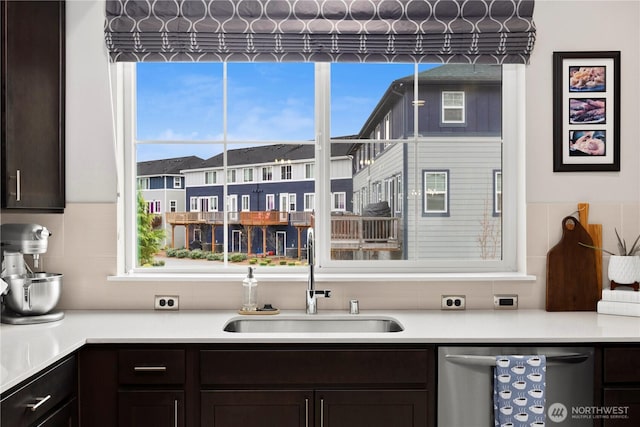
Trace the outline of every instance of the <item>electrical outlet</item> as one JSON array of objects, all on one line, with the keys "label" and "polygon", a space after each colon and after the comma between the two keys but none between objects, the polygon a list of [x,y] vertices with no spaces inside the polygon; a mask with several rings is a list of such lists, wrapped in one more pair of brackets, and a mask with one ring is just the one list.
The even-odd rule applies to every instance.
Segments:
[{"label": "electrical outlet", "polygon": [[499,310],[509,309],[513,310],[518,308],[518,295],[494,295],[493,300],[494,298],[494,309],[501,309]]},{"label": "electrical outlet", "polygon": [[441,310],[464,310],[466,307],[466,299],[465,295],[442,295],[441,306]]},{"label": "electrical outlet", "polygon": [[179,296],[162,296],[156,295],[155,298],[154,309],[159,310],[179,310]]}]

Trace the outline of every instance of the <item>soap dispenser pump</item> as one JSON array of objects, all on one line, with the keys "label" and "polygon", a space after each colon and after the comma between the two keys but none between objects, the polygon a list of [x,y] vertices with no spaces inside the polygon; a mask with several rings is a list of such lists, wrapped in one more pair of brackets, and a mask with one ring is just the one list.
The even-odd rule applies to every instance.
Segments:
[{"label": "soap dispenser pump", "polygon": [[252,267],[248,267],[248,273],[246,277],[243,281],[243,300],[242,311],[253,311],[257,310],[257,289],[258,283],[254,276]]}]

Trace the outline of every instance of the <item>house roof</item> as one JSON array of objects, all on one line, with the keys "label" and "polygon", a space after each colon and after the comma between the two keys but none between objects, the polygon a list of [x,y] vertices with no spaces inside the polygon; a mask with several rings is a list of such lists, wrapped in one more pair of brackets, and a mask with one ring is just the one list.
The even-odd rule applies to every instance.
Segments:
[{"label": "house roof", "polygon": [[179,175],[181,170],[188,169],[196,167],[204,161],[202,158],[195,156],[182,157],[139,162],[137,162],[137,176],[147,176],[170,175]]},{"label": "house roof", "polygon": [[[266,145],[231,149],[227,151],[227,162],[229,166],[247,165],[251,164],[272,163],[277,159],[294,160],[314,159],[315,144],[274,144],[272,145]],[[223,163],[223,154],[221,153],[202,162],[197,168],[203,168],[222,167]],[[347,155],[351,144],[332,144],[331,156],[334,157]]]}]

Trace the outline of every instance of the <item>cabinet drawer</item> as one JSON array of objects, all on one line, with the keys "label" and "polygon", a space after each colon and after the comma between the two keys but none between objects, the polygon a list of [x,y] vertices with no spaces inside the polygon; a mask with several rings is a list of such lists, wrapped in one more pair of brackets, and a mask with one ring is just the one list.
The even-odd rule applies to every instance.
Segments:
[{"label": "cabinet drawer", "polygon": [[429,355],[427,349],[379,349],[345,350],[336,349],[272,350],[210,350],[201,352],[200,380],[202,384],[221,385],[290,385],[303,384],[316,386],[327,385],[365,385],[388,386],[396,385],[425,388],[427,384]]},{"label": "cabinet drawer", "polygon": [[170,350],[122,350],[118,351],[118,378],[120,384],[180,384],[184,383],[185,377],[185,350],[172,349]]},{"label": "cabinet drawer", "polygon": [[28,426],[46,414],[53,408],[75,393],[76,363],[76,357],[72,356],[43,373],[24,386],[2,400],[1,409],[1,425],[15,427]]},{"label": "cabinet drawer", "polygon": [[635,362],[640,359],[640,348],[630,348],[619,347],[615,348],[606,348],[604,351],[604,381],[607,383],[621,383],[640,382],[640,364]]}]

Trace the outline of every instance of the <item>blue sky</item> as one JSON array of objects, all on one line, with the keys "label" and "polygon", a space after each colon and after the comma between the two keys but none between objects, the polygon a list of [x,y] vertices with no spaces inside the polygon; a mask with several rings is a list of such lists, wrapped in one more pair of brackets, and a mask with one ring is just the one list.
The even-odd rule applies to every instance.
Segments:
[{"label": "blue sky", "polygon": [[[228,140],[275,141],[312,140],[314,133],[314,66],[310,63],[237,63],[228,65]],[[137,68],[138,140],[221,140],[223,135],[223,66],[218,63],[138,63]],[[350,135],[358,132],[392,81],[413,74],[413,64],[345,64],[332,65],[332,137]],[[138,153],[138,161],[194,155],[206,158],[219,152],[221,148],[204,144],[140,146]]]}]

